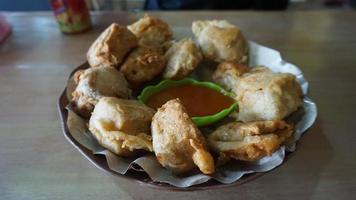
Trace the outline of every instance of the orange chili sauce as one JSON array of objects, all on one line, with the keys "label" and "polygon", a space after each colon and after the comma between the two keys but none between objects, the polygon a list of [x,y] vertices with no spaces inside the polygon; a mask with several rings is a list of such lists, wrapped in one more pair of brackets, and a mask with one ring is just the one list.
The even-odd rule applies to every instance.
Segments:
[{"label": "orange chili sauce", "polygon": [[222,110],[227,108],[233,104],[234,100],[230,97],[226,96],[219,92],[209,88],[203,86],[191,84],[184,84],[182,85],[174,86],[160,91],[154,94],[147,99],[146,104],[150,107],[156,109],[160,107],[168,101],[172,99],[179,98],[187,110],[189,116],[194,117],[204,116],[216,114]]}]

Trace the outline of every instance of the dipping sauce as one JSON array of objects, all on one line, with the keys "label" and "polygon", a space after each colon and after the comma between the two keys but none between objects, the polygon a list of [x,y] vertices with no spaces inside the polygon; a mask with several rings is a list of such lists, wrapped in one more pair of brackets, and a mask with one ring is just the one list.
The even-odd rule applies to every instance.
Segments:
[{"label": "dipping sauce", "polygon": [[168,101],[172,99],[179,98],[187,110],[189,117],[197,117],[211,115],[215,114],[226,108],[230,107],[234,102],[233,98],[228,97],[217,91],[203,86],[192,84],[184,84],[182,85],[174,86],[160,91],[154,94],[147,99],[146,104],[150,107],[156,109],[160,107]]}]

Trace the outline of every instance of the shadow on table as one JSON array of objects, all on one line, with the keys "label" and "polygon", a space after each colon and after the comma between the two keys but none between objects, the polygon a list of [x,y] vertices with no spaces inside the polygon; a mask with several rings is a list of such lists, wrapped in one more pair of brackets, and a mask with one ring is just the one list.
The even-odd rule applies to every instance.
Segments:
[{"label": "shadow on table", "polygon": [[307,200],[313,197],[321,175],[323,171],[331,159],[333,154],[332,146],[323,132],[322,124],[322,120],[317,120],[313,127],[307,131],[298,143],[296,151],[288,155],[284,163],[279,167],[252,181],[239,186],[235,186],[214,190],[185,192],[161,190],[155,189],[130,181],[124,180],[115,176],[111,176],[117,186],[124,190],[134,199],[153,199],[157,200],[164,199],[219,199],[219,200],[236,198],[241,199],[284,199],[302,197]]},{"label": "shadow on table", "polygon": [[[304,200],[312,198],[319,183],[322,175],[327,166],[333,158],[333,148],[330,142],[324,132],[323,127],[323,123],[321,119],[317,119],[317,120],[311,129],[308,130],[305,134],[299,141],[297,145],[296,151],[288,155],[285,161],[286,164],[293,167],[293,171],[290,173],[295,173],[290,177],[294,180],[288,180],[289,183],[294,183],[294,184],[283,188],[287,191],[285,195],[291,195],[302,196]],[[286,171],[289,169],[285,169]]]}]

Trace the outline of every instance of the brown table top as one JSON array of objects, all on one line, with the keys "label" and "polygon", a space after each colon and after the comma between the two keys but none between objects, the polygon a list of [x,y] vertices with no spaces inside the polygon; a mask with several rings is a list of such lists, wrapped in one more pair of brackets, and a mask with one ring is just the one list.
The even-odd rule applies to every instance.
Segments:
[{"label": "brown table top", "polygon": [[94,39],[110,22],[129,23],[142,14],[112,13],[97,13],[92,16],[95,28],[91,31],[76,35],[65,35],[61,34],[51,13],[6,13],[5,16],[12,26],[12,34],[0,47],[0,199],[171,199],[185,198],[193,199],[351,199],[356,197],[356,122],[355,118],[356,108],[356,12],[313,11],[315,12],[164,12],[156,14],[171,24],[178,37],[189,35],[191,22],[197,19],[226,19],[240,26],[248,39],[281,51],[284,58],[300,67],[310,83],[310,96],[317,104],[319,111],[318,120],[299,142],[297,151],[290,155],[283,165],[253,181],[243,185],[218,190],[187,192],[177,192],[161,191],[122,181],[97,169],[66,141],[62,134],[56,106],[57,100],[69,74],[74,68],[84,62],[87,49]]}]

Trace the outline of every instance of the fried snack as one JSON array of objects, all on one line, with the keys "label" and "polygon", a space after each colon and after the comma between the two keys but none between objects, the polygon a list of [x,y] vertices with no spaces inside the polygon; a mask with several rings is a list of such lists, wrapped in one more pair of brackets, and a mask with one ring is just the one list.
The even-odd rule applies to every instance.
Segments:
[{"label": "fried snack", "polygon": [[161,47],[162,52],[166,52],[167,50],[173,46],[173,44],[177,43],[179,41],[175,40],[170,40],[165,42],[164,42]]},{"label": "fried snack", "polygon": [[198,65],[202,59],[202,55],[199,49],[191,39],[185,38],[177,42],[172,45],[165,54],[165,57],[167,61],[167,65],[163,74],[164,79],[179,79],[183,78],[191,73]]},{"label": "fried snack", "polygon": [[98,37],[88,50],[87,55],[87,59],[91,67],[105,66],[106,67],[118,67],[122,63],[124,58],[130,50],[137,46],[137,39],[134,34],[133,34],[125,27],[119,25],[115,23],[113,23]]},{"label": "fried snack", "polygon": [[172,33],[171,29],[168,24],[160,19],[157,18],[146,14],[143,18],[140,19],[136,22],[132,24],[127,27],[131,32],[135,34],[139,41],[138,41],[140,45],[155,47],[159,47],[160,48],[163,44],[165,42],[171,39],[172,35]]},{"label": "fried snack", "polygon": [[151,128],[153,143],[153,148],[159,162],[162,166],[171,170],[175,173],[184,173],[192,170],[197,167],[205,174],[212,174],[215,170],[213,158],[207,150],[204,137],[188,115],[185,109],[179,99],[173,99],[164,104],[161,108],[158,109],[152,120]]},{"label": "fried snack", "polygon": [[251,161],[255,161],[263,157],[272,155],[272,153],[276,151],[284,141],[292,135],[293,130],[292,126],[283,121],[277,121],[263,121],[243,123],[239,122],[232,122],[221,126],[208,136],[208,141],[209,147],[219,154],[220,158],[219,159],[223,162],[229,160],[230,158],[238,160]]},{"label": "fried snack", "polygon": [[101,97],[107,96],[123,98],[128,99],[131,95],[131,91],[128,87],[128,84],[122,73],[113,68],[109,67],[100,67],[98,68],[91,68],[84,70],[77,71],[74,76],[74,80],[77,85],[72,95],[72,100],[75,109],[77,113],[84,117],[89,117],[95,105]]},{"label": "fried snack", "polygon": [[281,120],[295,111],[302,105],[302,96],[303,96],[301,88],[297,81],[295,76],[289,73],[276,73],[265,67],[254,67],[249,71],[238,76],[234,75],[234,70],[223,70],[222,68],[218,68],[216,72],[214,72],[214,80],[219,84],[223,85],[226,89],[230,90],[236,94],[236,99],[238,103],[239,107],[238,120],[246,122],[264,120]]},{"label": "fried snack", "polygon": [[102,97],[96,105],[92,115],[89,121],[89,129],[93,135],[101,145],[116,154],[122,156],[129,156],[134,154],[136,150],[142,149],[148,151],[153,151],[151,136],[149,135],[150,131],[150,125],[153,114],[154,115],[155,111],[136,100],[130,100],[120,99],[113,97]]},{"label": "fried snack", "polygon": [[217,62],[230,61],[241,63],[246,63],[248,56],[248,48],[247,43],[243,35],[238,27],[224,20],[213,20],[209,21],[194,21],[192,25],[192,30],[194,34],[197,38],[198,43],[203,53],[204,57],[213,60]]},{"label": "fried snack", "polygon": [[219,64],[216,69],[212,76],[212,78],[215,82],[228,89],[231,90],[238,85],[238,81],[241,75],[249,70],[248,67],[242,64],[237,63],[229,61],[227,61]]},{"label": "fried snack", "polygon": [[125,76],[128,81],[134,85],[138,85],[143,82],[151,80],[156,76],[164,69],[166,61],[163,55],[161,55],[159,51],[153,48],[148,47],[144,46],[140,46],[131,52],[126,59],[120,70]]}]

